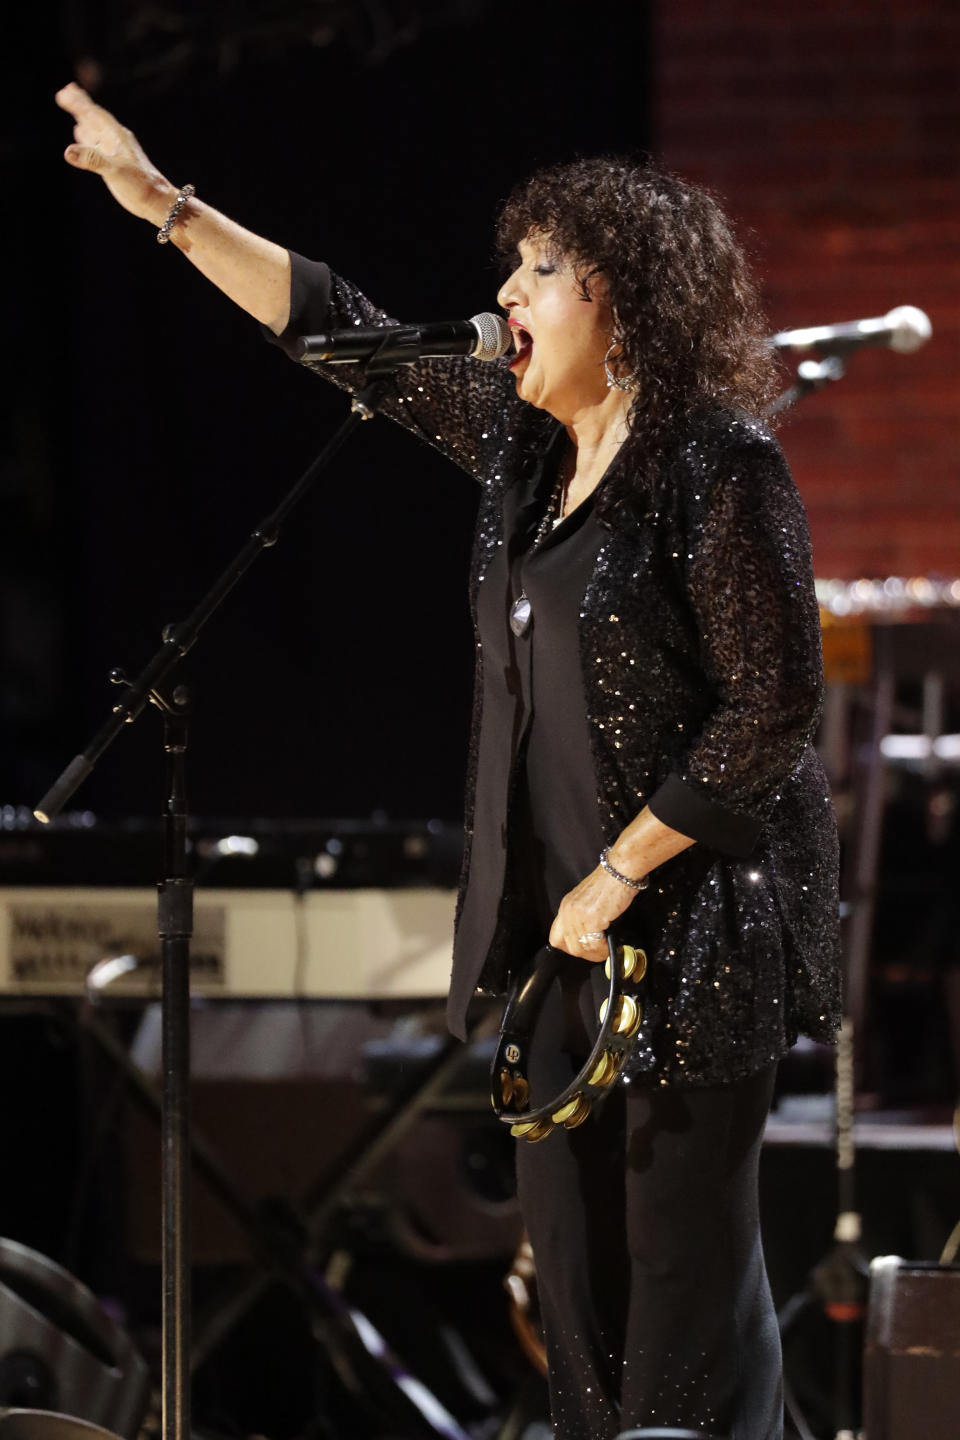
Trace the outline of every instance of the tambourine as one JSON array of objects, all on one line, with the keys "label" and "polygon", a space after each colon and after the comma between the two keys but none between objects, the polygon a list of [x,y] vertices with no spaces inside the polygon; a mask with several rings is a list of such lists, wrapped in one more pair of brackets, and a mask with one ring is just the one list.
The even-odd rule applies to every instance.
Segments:
[{"label": "tambourine", "polygon": [[599,1010],[599,1032],[585,1064],[569,1085],[549,1102],[529,1109],[530,1089],[526,1071],[526,1057],[541,1005],[567,955],[548,948],[529,972],[514,981],[508,995],[491,1072],[491,1103],[499,1119],[510,1126],[513,1137],[533,1142],[543,1139],[558,1125],[572,1130],[587,1118],[594,1102],[604,1096],[617,1078],[642,1023],[643,1013],[639,996],[633,991],[646,974],[647,958],[645,951],[626,944],[618,946],[613,936],[607,932],[608,958],[604,969],[609,982],[608,994]]}]

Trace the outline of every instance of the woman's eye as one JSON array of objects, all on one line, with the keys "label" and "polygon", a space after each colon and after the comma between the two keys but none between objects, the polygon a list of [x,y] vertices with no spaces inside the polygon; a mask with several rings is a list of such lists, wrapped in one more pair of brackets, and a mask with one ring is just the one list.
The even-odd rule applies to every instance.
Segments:
[{"label": "woman's eye", "polygon": [[534,273],[541,275],[549,275],[555,273],[556,269],[555,265],[543,262],[534,267]]}]

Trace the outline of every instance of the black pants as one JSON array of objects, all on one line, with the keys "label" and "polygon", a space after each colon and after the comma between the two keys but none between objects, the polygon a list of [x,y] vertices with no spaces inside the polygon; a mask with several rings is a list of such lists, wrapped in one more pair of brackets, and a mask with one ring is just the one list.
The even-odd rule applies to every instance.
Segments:
[{"label": "black pants", "polygon": [[[647,1425],[686,1427],[735,1440],[780,1440],[782,1433],[780,1344],[760,1241],[757,1190],[758,1157],[776,1066],[744,1081],[719,1088],[687,1089],[622,1085],[574,1131],[556,1130],[539,1144],[519,1143],[517,1161],[520,1203],[536,1260],[539,1298],[549,1358],[551,1406],[556,1440],[606,1440],[622,1429]],[[598,978],[574,961],[544,1006],[533,1043],[529,1072],[535,1101],[558,1092],[577,1071],[589,1048],[586,1015],[594,1006]]]}]

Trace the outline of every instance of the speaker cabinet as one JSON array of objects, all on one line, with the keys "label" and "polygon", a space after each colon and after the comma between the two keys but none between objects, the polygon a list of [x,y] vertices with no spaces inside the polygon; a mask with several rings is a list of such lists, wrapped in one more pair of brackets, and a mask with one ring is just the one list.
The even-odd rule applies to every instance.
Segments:
[{"label": "speaker cabinet", "polygon": [[922,1436],[924,1440],[956,1440],[960,1435],[960,1267],[905,1261],[897,1257],[880,1257],[872,1262],[864,1367],[864,1428],[868,1440],[902,1440],[906,1436]]},{"label": "speaker cabinet", "polygon": [[[377,1196],[394,1241],[401,1251],[428,1261],[503,1259],[505,1270],[522,1237],[522,1226],[513,1183],[513,1139],[491,1113],[485,1092],[482,1111],[433,1110],[418,1117],[402,1140],[363,1184],[366,1197]],[[261,1202],[272,1196],[295,1203],[312,1185],[337,1171],[352,1144],[374,1114],[364,1087],[347,1079],[330,1078],[318,1080],[196,1081],[193,1086],[193,1114],[197,1134],[209,1141],[220,1161],[237,1181],[241,1196]],[[160,1235],[160,1155],[155,1122],[130,1103],[126,1136],[127,1254],[141,1263],[158,1263]],[[193,1255],[197,1265],[242,1264],[250,1260],[250,1244],[239,1225],[197,1175],[192,1187]]]}]

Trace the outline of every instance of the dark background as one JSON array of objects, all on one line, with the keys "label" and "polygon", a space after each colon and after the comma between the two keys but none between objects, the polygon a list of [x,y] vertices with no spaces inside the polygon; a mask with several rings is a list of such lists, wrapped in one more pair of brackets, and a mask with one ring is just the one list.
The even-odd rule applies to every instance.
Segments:
[{"label": "dark background", "polygon": [[[513,182],[540,163],[604,149],[643,149],[649,142],[647,6],[509,4],[504,0],[454,4],[346,7],[352,24],[324,33],[322,46],[287,35],[221,44],[231,10],[205,5],[176,66],[172,42],[118,50],[124,30],[107,22],[136,8],[116,3],[96,12],[19,10],[4,155],[12,204],[6,229],[11,386],[0,483],[0,804],[30,807],[108,714],[110,666],[136,671],[154,649],[163,623],[180,618],[317,449],[343,412],[344,399],[260,340],[257,326],[116,204],[95,177],[68,169],[61,157],[72,127],[51,96],[93,54],[104,79],[96,97],[132,126],[163,173],[253,229],[344,271],[400,318],[462,317],[493,306],[496,284],[490,256],[493,213]],[[205,634],[188,662],[198,697],[189,767],[195,815],[459,817],[473,655],[464,586],[475,500],[471,482],[421,444],[377,420],[358,437]],[[109,752],[72,802],[106,816],[155,812],[160,798],[159,719],[148,713]]]},{"label": "dark background", "polygon": [[[902,0],[800,9],[726,0],[709,5],[495,0],[315,0],[315,4],[153,0],[149,13],[184,17],[181,32],[138,31],[139,0],[68,0],[8,7],[4,17],[3,222],[6,374],[0,452],[0,825],[14,825],[107,715],[111,665],[137,669],[323,442],[343,411],[343,399],[259,340],[257,327],[111,200],[98,181],[63,164],[71,127],[51,96],[78,68],[103,77],[98,97],[133,127],[164,172],[253,229],[341,268],[401,318],[464,316],[493,306],[492,215],[511,184],[539,163],[604,149],[652,149],[670,165],[719,189],[756,232],[775,326],[846,320],[910,301],[930,310],[937,340],[916,359],[865,353],[846,382],[795,413],[783,438],[812,520],[822,575],[956,574],[957,209],[955,7]],[[470,482],[410,436],[374,421],[207,631],[189,662],[199,697],[189,776],[196,815],[459,817],[472,661],[464,584],[475,499]],[[0,1039],[6,1165],[0,1227],[94,1281],[117,1256],[106,1186],[83,1149],[94,1121],[101,1141],[110,1119],[84,1104],[83,1057],[45,1020],[9,1018]],[[955,1090],[938,965],[956,981],[956,847],[930,841],[932,805],[956,792],[908,775],[888,841],[873,1030],[874,1078],[895,1101],[942,1098]],[[957,1208],[954,1155],[870,1149],[859,1157],[866,1251],[937,1256]],[[828,1151],[765,1151],[767,1239],[778,1300],[801,1288],[808,1267],[829,1248],[835,1195]],[[106,817],[156,813],[161,799],[160,721],[150,713],[115,745],[74,801]],[[287,17],[252,40],[258,14]],[[296,38],[294,16],[315,16]]]}]

